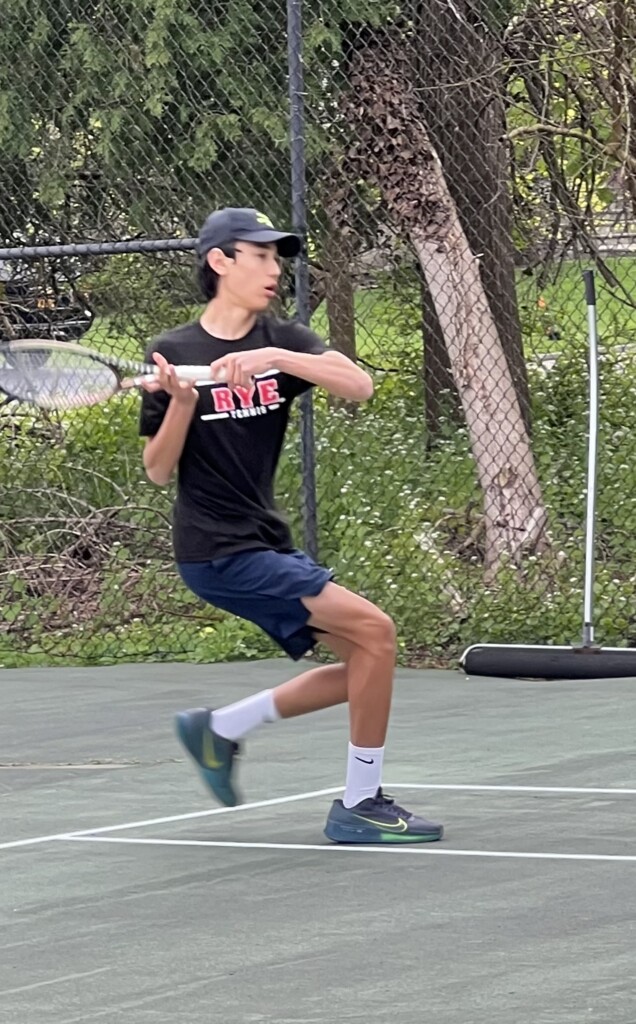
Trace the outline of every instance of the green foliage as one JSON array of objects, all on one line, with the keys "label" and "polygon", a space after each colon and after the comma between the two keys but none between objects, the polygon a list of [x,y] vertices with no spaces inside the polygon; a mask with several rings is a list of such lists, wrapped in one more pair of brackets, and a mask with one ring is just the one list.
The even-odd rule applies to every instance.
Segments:
[{"label": "green foliage", "polygon": [[[0,237],[6,240],[192,234],[211,207],[222,203],[263,205],[274,218],[288,219],[290,168],[284,0],[204,4],[199,0],[4,0],[0,53]],[[373,274],[378,287],[356,293],[357,347],[361,358],[380,368],[374,400],[354,414],[319,397],[315,405],[321,554],[340,580],[386,607],[398,622],[403,660],[448,659],[474,639],[575,640],[580,621],[586,441],[586,314],[578,264],[518,278],[518,295],[534,408],[533,443],[559,561],[526,561],[521,574],[509,567],[487,588],[483,582],[479,526],[480,498],[466,431],[450,419],[442,423],[434,447],[428,447],[422,424],[421,299],[411,257],[401,254],[402,270]],[[0,410],[0,466],[9,467],[10,485],[0,492],[0,664],[100,663],[121,658],[211,660],[272,654],[271,645],[255,628],[203,607],[184,590],[171,565],[168,530],[172,492],[154,489],[142,472],[134,397],[57,418]],[[569,219],[591,219],[613,199],[608,186],[617,163],[610,146],[620,125],[605,96],[612,83],[602,55],[612,48],[593,50],[554,4],[482,1],[474,7],[475,23],[488,28],[505,85],[507,127],[514,132],[512,177],[502,168],[515,202],[518,250],[539,253],[553,215],[570,202]],[[633,603],[636,572],[635,374],[621,346],[630,345],[636,324],[630,290],[631,260],[607,261],[622,287],[599,287],[600,331],[604,347],[597,590],[599,634],[609,642],[634,640]],[[313,256],[323,261],[324,192],[344,140],[335,100],[346,79],[343,59],[351,37],[415,9],[375,0],[324,0],[304,6],[308,174]],[[186,318],[197,301],[189,258],[119,257],[64,267],[98,313],[86,343],[124,355],[139,356],[151,335]],[[361,241],[375,248],[386,218],[375,182],[351,182],[349,221]],[[292,434],[281,469],[278,491],[301,540],[299,449]],[[326,334],[326,315],[321,308],[313,326]],[[555,132],[535,134],[538,120]],[[424,35],[418,59],[429,58]]]},{"label": "green foliage", "polygon": [[[570,238],[583,239],[583,228],[594,236],[599,216],[620,196],[619,177],[627,191],[628,182],[622,153],[629,144],[624,127],[630,99],[621,77],[632,78],[636,69],[636,49],[632,23],[625,8],[625,24],[615,17],[611,3],[598,3],[591,18],[580,20],[567,7],[540,2],[524,4],[508,33],[511,59],[508,69],[506,97],[508,130],[514,141],[514,176],[511,182],[516,214],[515,244],[532,259],[545,248],[548,238],[561,243]],[[613,51],[621,54],[622,69],[619,76]],[[617,229],[624,232],[628,226],[618,218]],[[599,55],[606,38],[608,45],[603,57]]]},{"label": "green foliage", "polygon": [[[357,296],[369,334],[387,341],[386,357],[410,372],[378,373],[373,401],[353,412],[334,408],[323,394],[316,394],[315,417],[321,560],[334,570],[337,580],[383,606],[398,623],[401,658],[406,663],[446,663],[474,641],[576,642],[581,630],[587,437],[587,367],[582,335],[562,351],[553,366],[530,369],[533,404],[533,446],[549,514],[553,558],[525,561],[521,573],[509,566],[488,586],[484,585],[479,521],[481,506],[467,432],[452,421],[445,422],[434,447],[427,447],[422,424],[422,380],[412,369],[413,355],[390,318],[393,294],[381,291]],[[203,606],[186,591],[174,572],[169,543],[169,518],[173,491],[153,487],[143,475],[137,431],[138,401],[130,396],[50,422],[40,415],[0,413],[0,465],[15,466],[14,483],[0,496],[0,602],[4,610],[0,647],[0,664],[103,663],[125,659],[209,661],[267,656],[278,653],[259,629]],[[599,640],[606,643],[636,642],[636,373],[631,352],[610,345],[602,358],[597,525],[596,617]],[[291,429],[280,470],[278,492],[299,543],[303,541],[298,433]]]},{"label": "green foliage", "polygon": [[[56,4],[49,0],[5,0],[0,41],[0,143],[3,154],[0,188],[0,237],[9,238],[33,233],[52,236],[143,233],[191,233],[214,205],[263,205],[276,219],[288,216],[290,177],[288,127],[286,13],[285,0],[204,4],[196,0],[96,0],[90,6],[79,0]],[[349,20],[376,26],[394,14],[398,5],[378,5],[368,0],[323,0],[316,8],[306,7],[304,25],[308,105],[321,111],[329,101],[326,70],[332,74],[343,44],[343,27]],[[309,137],[310,176],[321,172],[312,166],[328,144],[326,131],[314,124]]]}]

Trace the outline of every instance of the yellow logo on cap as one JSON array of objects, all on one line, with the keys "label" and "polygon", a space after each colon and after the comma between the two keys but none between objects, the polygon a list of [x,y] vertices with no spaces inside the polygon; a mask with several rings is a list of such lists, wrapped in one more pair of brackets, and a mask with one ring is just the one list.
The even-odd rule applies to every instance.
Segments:
[{"label": "yellow logo on cap", "polygon": [[257,222],[266,226],[273,228],[273,224],[267,215],[256,211],[256,218]]}]

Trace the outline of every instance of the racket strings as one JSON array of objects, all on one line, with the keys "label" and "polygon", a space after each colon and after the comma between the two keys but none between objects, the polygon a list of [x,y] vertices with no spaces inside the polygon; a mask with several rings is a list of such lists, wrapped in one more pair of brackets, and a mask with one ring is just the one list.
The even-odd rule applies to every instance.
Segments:
[{"label": "racket strings", "polygon": [[0,356],[0,389],[11,397],[32,402],[42,408],[65,410],[92,404],[108,399],[118,388],[118,377],[113,369],[89,357],[79,356],[71,352],[63,353],[35,349],[28,351],[14,351]]}]

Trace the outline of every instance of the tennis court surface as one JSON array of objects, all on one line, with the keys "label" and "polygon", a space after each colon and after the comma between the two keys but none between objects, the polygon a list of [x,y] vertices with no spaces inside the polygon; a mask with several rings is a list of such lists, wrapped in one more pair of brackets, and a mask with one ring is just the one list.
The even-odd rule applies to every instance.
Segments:
[{"label": "tennis court surface", "polygon": [[239,774],[247,803],[230,811],[213,805],[173,735],[172,716],[180,708],[229,702],[302,671],[281,659],[247,665],[130,665],[93,669],[3,671],[0,727],[0,1022],[6,1024],[76,1024],[97,1021],[137,1024],[183,1024],[198,1020],[239,1024],[310,1024],[433,1020],[442,1024],[632,1024],[636,1019],[636,987],[633,981],[636,931],[636,680],[544,683],[468,679],[454,672],[399,670],[385,772],[386,790],[406,806],[445,823],[443,843],[405,848],[334,847],[321,834],[330,802],[342,790],[347,742],[346,709],[339,708],[267,727],[249,738]]}]

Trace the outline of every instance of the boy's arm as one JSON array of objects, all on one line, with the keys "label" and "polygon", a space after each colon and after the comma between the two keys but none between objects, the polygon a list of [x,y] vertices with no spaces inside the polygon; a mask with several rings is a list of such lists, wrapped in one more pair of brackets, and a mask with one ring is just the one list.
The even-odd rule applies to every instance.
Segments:
[{"label": "boy's arm", "polygon": [[331,350],[326,350],[319,354],[294,351],[285,348],[269,347],[236,353],[230,353],[211,364],[211,375],[227,382],[230,387],[238,385],[247,387],[251,385],[254,376],[276,369],[321,387],[337,397],[352,401],[366,401],[373,395],[373,383],[371,377],[344,354]]},{"label": "boy's arm", "polygon": [[300,378],[325,389],[334,396],[352,401],[362,402],[372,398],[374,388],[372,379],[368,374],[342,353],[330,349],[320,354],[311,354],[282,349],[276,349],[276,366],[284,372]]},{"label": "boy's arm", "polygon": [[170,481],[180,459],[198,398],[198,393],[190,384],[178,380],[173,367],[160,353],[154,353],[153,358],[159,367],[159,373],[153,381],[144,383],[144,389],[150,392],[163,391],[170,397],[168,407],[157,432],[147,438],[143,453],[143,463],[148,478],[159,486],[166,486]]}]

